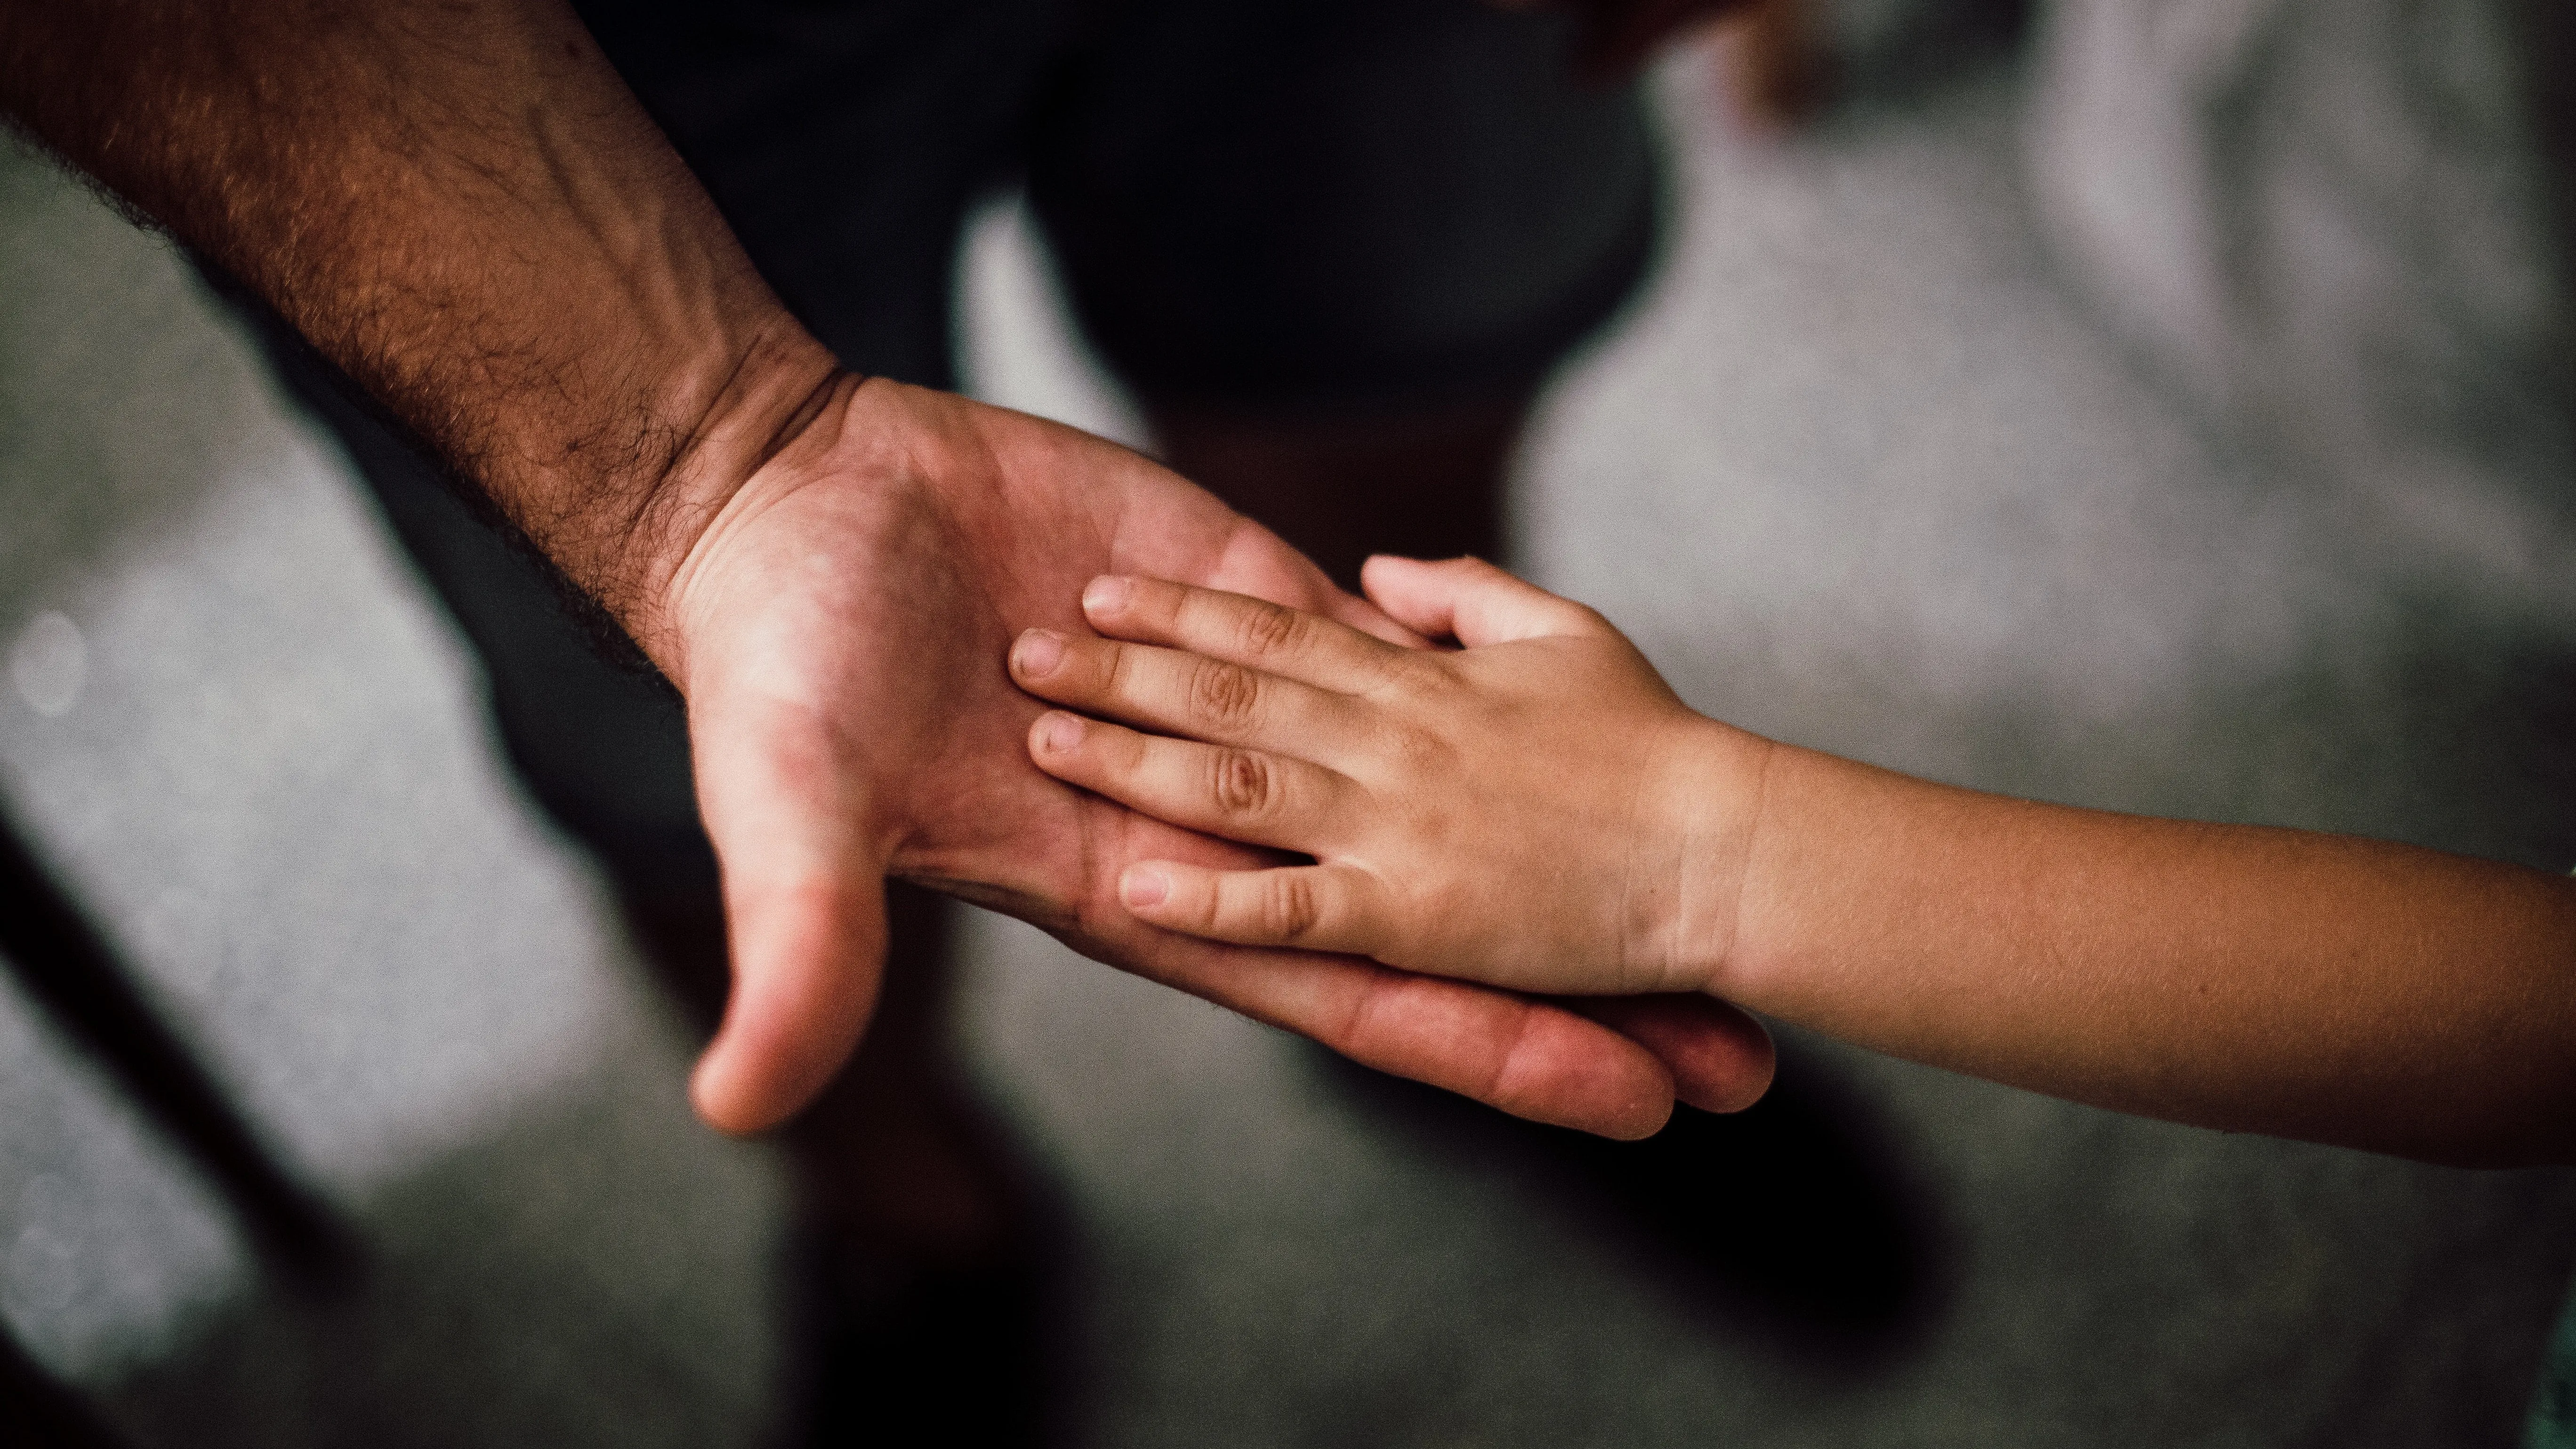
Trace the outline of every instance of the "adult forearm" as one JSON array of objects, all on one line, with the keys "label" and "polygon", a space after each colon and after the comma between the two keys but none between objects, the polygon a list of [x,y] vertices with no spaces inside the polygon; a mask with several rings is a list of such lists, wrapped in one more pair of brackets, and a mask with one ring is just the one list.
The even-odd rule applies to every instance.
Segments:
[{"label": "adult forearm", "polygon": [[1898,1055],[2124,1111],[2469,1164],[2570,1159],[2576,1136],[2576,884],[2538,872],[2350,837],[2137,818],[2035,804],[1945,787],[1808,752],[1782,749],[1772,766],[1731,950],[1715,988],[1734,1001]]},{"label": "adult forearm", "polygon": [[828,382],[831,362],[768,292],[697,185],[568,9],[545,0],[419,5],[254,0],[184,5],[0,0],[0,106],[25,129],[261,295],[476,486],[670,665],[660,597],[685,541]]}]

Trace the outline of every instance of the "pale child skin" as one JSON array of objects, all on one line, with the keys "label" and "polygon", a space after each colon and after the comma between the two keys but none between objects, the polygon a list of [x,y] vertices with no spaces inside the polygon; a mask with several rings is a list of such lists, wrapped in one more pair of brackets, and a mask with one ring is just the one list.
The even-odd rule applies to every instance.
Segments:
[{"label": "pale child skin", "polygon": [[[2113,815],[1961,790],[1764,739],[1692,712],[1602,617],[1473,559],[1433,563],[1378,557],[1365,570],[1366,593],[1397,622],[1458,649],[1405,649],[1328,620],[1235,595],[1137,577],[1095,579],[1082,602],[1098,638],[1031,630],[1014,644],[1010,670],[1022,689],[1060,706],[1030,727],[1030,757],[1046,772],[1177,825],[1313,859],[1231,872],[1161,861],[1128,866],[1120,899],[1145,924],[1219,941],[1347,953],[1415,972],[1569,997],[1698,991],[1883,1052],[2124,1111],[2468,1165],[2576,1161],[2576,882],[2533,870],[2357,838]],[[1748,1052],[1737,1103],[1760,1093],[1768,1059]]]}]

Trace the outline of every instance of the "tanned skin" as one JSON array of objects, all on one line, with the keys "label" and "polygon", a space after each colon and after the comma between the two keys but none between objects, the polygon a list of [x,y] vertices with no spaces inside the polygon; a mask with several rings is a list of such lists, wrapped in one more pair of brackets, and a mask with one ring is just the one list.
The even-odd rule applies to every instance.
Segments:
[{"label": "tanned skin", "polygon": [[1152,821],[1037,772],[1020,744],[1039,707],[1012,688],[1001,665],[1011,637],[1032,625],[1081,630],[1081,584],[1100,572],[1153,573],[1309,609],[1388,639],[1418,642],[1252,522],[1148,460],[1076,432],[954,397],[849,375],[786,313],[569,9],[548,0],[345,4],[252,0],[181,5],[0,0],[0,110],[123,202],[246,283],[495,505],[627,631],[687,699],[701,810],[722,863],[735,982],[724,1023],[693,1082],[700,1113],[733,1131],[771,1126],[810,1098],[846,1058],[871,1012],[884,947],[883,878],[917,879],[1034,921],[1087,953],[1316,1039],[1365,1063],[1455,1089],[1524,1115],[1626,1137],[1653,1131],[1675,1099],[1741,1106],[1769,1080],[1769,1045],[1749,1019],[1704,997],[1677,995],[1588,1010],[1339,956],[1215,944],[1141,923],[1114,900],[1119,870],[1145,857],[1242,867],[1262,856]]},{"label": "tanned skin", "polygon": [[837,374],[832,358],[781,310],[697,185],[568,10],[536,4],[352,5],[281,3],[9,5],[0,92],[18,122],[140,214],[180,237],[261,296],[491,499],[661,662],[679,645],[660,609],[679,550],[748,475],[821,406]]}]

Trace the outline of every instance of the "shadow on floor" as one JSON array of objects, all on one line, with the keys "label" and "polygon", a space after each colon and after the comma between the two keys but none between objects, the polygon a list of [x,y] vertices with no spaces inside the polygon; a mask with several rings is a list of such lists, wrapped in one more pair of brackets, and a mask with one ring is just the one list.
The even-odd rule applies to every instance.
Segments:
[{"label": "shadow on floor", "polygon": [[1871,1377],[1895,1365],[1937,1316],[1951,1276],[1933,1203],[1898,1159],[1862,1103],[1826,1063],[1783,1041],[1779,1079],[1764,1100],[1742,1113],[1721,1116],[1682,1106],[1662,1133],[1627,1144],[1512,1118],[1459,1097],[1331,1057],[1323,1070],[1368,1115],[1415,1146],[1475,1172],[1524,1182],[1608,1245],[1638,1280],[1711,1328],[1747,1329],[1796,1367],[1828,1377]]},{"label": "shadow on floor", "polygon": [[369,1260],[361,1290],[325,1300],[277,1293],[221,1305],[194,1325],[186,1343],[100,1396],[128,1442],[138,1446],[392,1449],[470,1444],[746,1446],[770,1442],[786,1372],[778,1332],[779,1188],[761,1150],[688,1133],[669,1084],[618,1079],[579,1100],[553,1103],[379,1191],[356,1212]]}]

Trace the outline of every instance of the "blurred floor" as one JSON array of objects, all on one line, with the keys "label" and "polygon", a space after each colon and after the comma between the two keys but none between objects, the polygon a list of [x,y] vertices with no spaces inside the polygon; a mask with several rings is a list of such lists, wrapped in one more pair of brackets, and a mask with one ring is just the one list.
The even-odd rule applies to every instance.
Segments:
[{"label": "blurred floor", "polygon": [[772,1255],[783,1191],[768,1156],[698,1129],[681,1095],[686,1048],[603,915],[604,893],[514,798],[490,749],[460,645],[434,616],[336,458],[324,454],[169,253],[40,163],[0,141],[0,607],[8,670],[0,689],[0,787],[274,1144],[364,1225],[373,1264],[358,1302],[317,1309],[257,1292],[225,1220],[0,974],[0,1313],[33,1353],[114,1398],[140,1444],[700,1445],[754,1442],[778,1371]]},{"label": "blurred floor", "polygon": [[[222,1223],[10,996],[0,1006],[0,1313],[43,1358],[108,1395],[140,1443],[740,1443],[758,1430],[779,1355],[766,1262],[781,1200],[766,1153],[720,1143],[685,1120],[679,1043],[599,912],[598,890],[509,796],[475,721],[459,655],[329,459],[292,425],[166,256],[74,189],[13,156],[0,168],[0,562],[0,777],[274,1136],[368,1226],[384,1264],[360,1306],[320,1313],[251,1296]],[[1969,783],[2094,804],[2351,828],[2563,864],[2573,860],[2576,629],[2550,604],[2445,573],[2400,523],[2254,468],[2151,387],[2052,282],[2017,182],[2015,93],[2000,79],[1776,149],[1731,141],[1680,69],[1671,88],[1687,208],[1667,275],[1556,399],[1523,467],[1525,563],[1633,630],[1696,704],[1756,729]],[[1617,1243],[1582,1190],[1541,1160],[1434,1141],[1289,1040],[1073,958],[1032,931],[979,916],[965,1030],[970,1058],[1065,1187],[1083,1246],[1082,1423],[1098,1445],[2459,1445],[2506,1443],[2576,1244],[2576,1177],[2459,1173],[2137,1122],[1820,1046],[1797,1069],[1859,1105],[1933,1230],[1945,1292],[1901,1352],[1841,1367],[1676,1298],[1664,1266]],[[983,394],[1131,436],[1134,424],[1065,338],[1015,212],[999,210],[974,235],[964,329]]]}]

